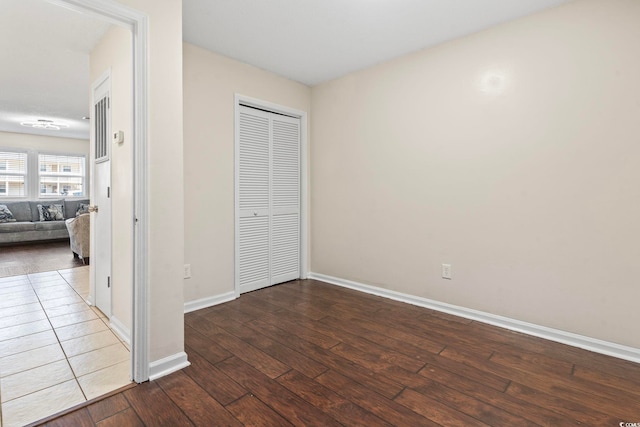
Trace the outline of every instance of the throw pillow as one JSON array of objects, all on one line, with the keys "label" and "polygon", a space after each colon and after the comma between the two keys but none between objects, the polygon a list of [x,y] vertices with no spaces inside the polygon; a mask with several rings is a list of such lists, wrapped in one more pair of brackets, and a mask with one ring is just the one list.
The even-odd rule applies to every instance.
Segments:
[{"label": "throw pillow", "polygon": [[16,220],[13,216],[12,212],[9,209],[6,205],[0,205],[0,223],[13,222],[17,221]]},{"label": "throw pillow", "polygon": [[64,220],[63,205],[61,204],[44,205],[38,204],[37,207],[39,214],[39,221],[53,221]]},{"label": "throw pillow", "polygon": [[89,212],[89,204],[80,203],[78,206],[76,213],[76,217],[82,214],[90,213]]}]

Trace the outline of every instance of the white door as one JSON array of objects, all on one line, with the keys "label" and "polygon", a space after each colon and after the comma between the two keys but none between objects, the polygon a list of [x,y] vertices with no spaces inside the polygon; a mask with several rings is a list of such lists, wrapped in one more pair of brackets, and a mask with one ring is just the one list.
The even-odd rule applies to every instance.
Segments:
[{"label": "white door", "polygon": [[247,107],[241,105],[239,109],[238,126],[236,176],[237,185],[236,206],[236,283],[241,293],[247,292],[300,277],[300,119]]},{"label": "white door", "polygon": [[92,173],[93,187],[92,196],[92,221],[94,230],[93,237],[93,252],[91,256],[91,262],[93,273],[94,305],[102,311],[107,318],[111,318],[111,206],[110,193],[111,181],[110,138],[111,132],[110,125],[111,121],[110,100],[110,80],[108,74],[94,85],[93,95],[93,122]]}]

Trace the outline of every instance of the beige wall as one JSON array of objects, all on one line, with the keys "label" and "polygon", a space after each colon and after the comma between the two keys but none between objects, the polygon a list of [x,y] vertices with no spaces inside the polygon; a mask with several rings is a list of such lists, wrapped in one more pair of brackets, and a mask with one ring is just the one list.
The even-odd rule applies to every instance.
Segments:
[{"label": "beige wall", "polygon": [[[582,0],[405,57],[312,88],[311,199],[312,271],[530,322],[638,348],[640,253],[640,199],[637,192],[640,179],[640,57],[637,53],[640,36],[640,2],[633,0]],[[453,264],[453,280],[440,279],[441,263]]]},{"label": "beige wall", "polygon": [[173,356],[184,351],[183,308],[183,293],[182,280],[184,251],[183,180],[182,79],[182,0],[119,0],[119,2],[137,9],[149,15],[148,61],[149,69],[148,100],[149,104],[148,178],[149,186],[149,248],[148,257],[149,285],[150,362]]},{"label": "beige wall", "polygon": [[[77,154],[86,156],[88,162],[89,157],[90,145],[88,140],[77,139],[73,138],[63,138],[51,136],[34,135],[21,133],[5,132],[0,132],[0,148],[10,148],[35,151],[43,153]],[[87,162],[85,185],[85,191],[86,197],[89,197],[90,169]],[[31,183],[29,186],[32,192],[39,192],[38,183]]]},{"label": "beige wall", "polygon": [[184,281],[185,301],[189,302],[217,296],[234,290],[234,97],[236,93],[304,111],[310,111],[310,88],[301,84],[186,43],[184,49],[184,145],[185,231],[185,263],[192,264],[192,278]]},{"label": "beige wall", "polygon": [[131,314],[133,275],[133,156],[132,125],[132,64],[131,33],[128,29],[113,26],[94,49],[90,58],[90,82],[95,82],[109,69],[111,74],[111,97],[112,131],[123,130],[126,141],[122,144],[111,144],[111,190],[112,231],[112,319],[116,321],[130,333],[132,323]]},{"label": "beige wall", "polygon": [[68,138],[62,138],[50,136],[33,135],[20,133],[4,132],[0,132],[0,147],[15,148],[28,150],[30,149],[42,152],[49,152],[65,154],[79,154],[89,156],[89,141],[87,140]]}]

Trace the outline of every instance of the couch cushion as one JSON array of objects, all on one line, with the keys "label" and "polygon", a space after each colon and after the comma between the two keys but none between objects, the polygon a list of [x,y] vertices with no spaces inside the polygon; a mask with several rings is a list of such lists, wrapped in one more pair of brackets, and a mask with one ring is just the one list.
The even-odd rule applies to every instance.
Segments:
[{"label": "couch cushion", "polygon": [[64,200],[64,210],[65,218],[71,218],[76,217],[77,211],[80,204],[84,204],[88,205],[90,203],[89,199],[83,199],[79,200]]},{"label": "couch cushion", "polygon": [[6,223],[0,223],[0,233],[10,233],[17,232],[34,231],[37,224],[30,222],[8,222]]},{"label": "couch cushion", "polygon": [[55,221],[64,220],[64,211],[63,204],[52,204],[50,205],[44,204],[37,205],[39,213],[39,217],[40,221]]},{"label": "couch cushion", "polygon": [[0,223],[15,222],[16,222],[16,220],[13,215],[11,211],[6,205],[0,204]]},{"label": "couch cushion", "polygon": [[14,202],[4,202],[0,202],[0,204],[6,205],[11,211],[13,215],[17,222],[26,221],[32,221],[32,216],[30,202],[26,201]]},{"label": "couch cushion", "polygon": [[31,209],[31,221],[36,222],[40,221],[40,217],[39,212],[37,205],[52,205],[57,204],[64,205],[64,199],[54,200],[50,200],[44,199],[39,201],[33,201],[29,202]]},{"label": "couch cushion", "polygon": [[35,230],[40,231],[49,231],[53,230],[66,229],[65,221],[45,221],[43,222],[39,222],[35,223]]}]

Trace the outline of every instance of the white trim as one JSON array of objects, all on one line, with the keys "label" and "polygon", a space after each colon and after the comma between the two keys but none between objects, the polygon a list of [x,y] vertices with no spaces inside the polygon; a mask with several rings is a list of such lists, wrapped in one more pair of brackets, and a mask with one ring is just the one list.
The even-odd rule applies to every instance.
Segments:
[{"label": "white trim", "polygon": [[220,304],[231,301],[237,298],[235,290],[222,294],[213,296],[191,301],[184,303],[184,314],[188,313]]},{"label": "white trim", "polygon": [[510,318],[454,305],[385,289],[327,275],[310,272],[308,278],[383,297],[473,320],[549,340],[622,359],[640,363],[640,349],[597,339]]},{"label": "white trim", "polygon": [[149,82],[148,57],[149,19],[146,14],[112,0],[46,0],[52,3],[130,29],[132,33],[133,67],[132,101],[133,107],[134,151],[134,189],[131,200],[134,205],[134,259],[132,313],[132,369],[134,382],[145,382],[149,377],[149,317],[148,248],[149,244],[148,215],[148,173],[147,169],[148,135],[148,86]]},{"label": "white trim", "polygon": [[149,362],[149,380],[152,381],[187,367],[191,365],[187,358],[189,356],[184,352],[180,352],[156,361]]},{"label": "white trim", "polygon": [[125,326],[122,322],[113,315],[112,315],[110,319],[110,327],[113,331],[118,337],[125,345],[129,349],[131,349],[131,334],[130,329]]},{"label": "white trim", "polygon": [[241,104],[254,107],[273,112],[286,114],[300,119],[300,173],[301,177],[300,206],[300,278],[306,279],[308,272],[308,174],[307,148],[308,118],[307,112],[236,93],[234,97],[234,209],[234,287],[236,298],[240,296],[240,289],[239,270],[237,264],[239,257],[239,250],[238,246],[239,238],[238,232],[239,227],[237,210],[239,193],[239,184],[237,178],[239,163],[238,153],[239,149],[239,108]]}]

